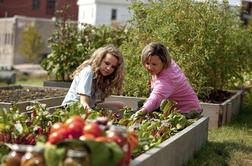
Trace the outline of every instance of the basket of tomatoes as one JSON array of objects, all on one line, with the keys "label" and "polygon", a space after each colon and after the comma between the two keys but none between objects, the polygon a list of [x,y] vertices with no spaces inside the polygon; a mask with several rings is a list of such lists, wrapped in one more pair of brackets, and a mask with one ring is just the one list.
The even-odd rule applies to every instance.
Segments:
[{"label": "basket of tomatoes", "polygon": [[50,130],[47,141],[45,147],[50,149],[54,148],[55,150],[64,148],[66,151],[75,149],[85,151],[89,154],[90,161],[90,165],[94,166],[97,165],[117,165],[126,166],[130,164],[130,161],[132,152],[138,143],[137,135],[133,131],[129,131],[125,126],[115,125],[109,124],[108,118],[104,117],[99,117],[94,120],[84,120],[81,116],[76,115],[72,116],[64,122],[57,122],[53,124]]}]

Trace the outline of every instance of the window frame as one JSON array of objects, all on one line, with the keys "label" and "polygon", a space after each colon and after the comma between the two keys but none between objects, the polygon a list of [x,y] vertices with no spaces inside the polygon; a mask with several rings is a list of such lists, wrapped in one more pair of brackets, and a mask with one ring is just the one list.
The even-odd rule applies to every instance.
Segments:
[{"label": "window frame", "polygon": [[39,10],[40,8],[40,0],[32,0],[32,10]]},{"label": "window frame", "polygon": [[117,12],[118,14],[117,9],[113,8],[112,8],[111,11],[111,19],[112,21],[117,20]]}]

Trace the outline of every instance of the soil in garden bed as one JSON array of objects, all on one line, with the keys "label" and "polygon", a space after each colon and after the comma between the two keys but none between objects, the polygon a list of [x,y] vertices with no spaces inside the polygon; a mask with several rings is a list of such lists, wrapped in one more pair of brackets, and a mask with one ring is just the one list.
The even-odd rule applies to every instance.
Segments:
[{"label": "soil in garden bed", "polygon": [[18,86],[15,86],[11,87],[5,87],[7,88],[1,87],[0,92],[0,102],[16,102],[29,101],[39,99],[49,98],[52,97],[65,96],[67,92],[67,90],[63,89],[52,88],[36,87],[26,87]]},{"label": "soil in garden bed", "polygon": [[205,93],[207,92],[203,92],[199,93],[199,96],[198,94],[200,101],[211,103],[221,103],[228,99],[229,98],[235,94],[232,92],[220,90],[214,90],[216,91],[212,91]]}]

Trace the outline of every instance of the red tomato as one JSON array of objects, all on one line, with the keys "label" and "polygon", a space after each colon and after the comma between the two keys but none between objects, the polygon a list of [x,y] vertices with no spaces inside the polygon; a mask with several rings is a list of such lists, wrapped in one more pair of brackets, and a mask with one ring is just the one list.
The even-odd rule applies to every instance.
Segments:
[{"label": "red tomato", "polygon": [[50,134],[51,133],[58,131],[62,129],[66,129],[67,128],[66,124],[65,124],[61,122],[56,122],[58,123],[54,123],[51,128],[50,130]]},{"label": "red tomato", "polygon": [[95,136],[96,137],[102,136],[103,135],[103,131],[97,123],[92,123],[85,125],[85,126],[83,130],[83,133],[86,134],[91,134]]},{"label": "red tomato", "polygon": [[65,129],[62,129],[56,132],[58,132],[58,134],[59,134],[65,138],[67,138],[69,134],[67,128],[63,128]]},{"label": "red tomato", "polygon": [[77,122],[73,122],[68,124],[67,123],[67,128],[68,134],[69,134],[71,138],[79,138],[83,133],[83,125],[81,123]]},{"label": "red tomato", "polygon": [[83,125],[84,128],[85,123],[84,119],[83,119],[79,116],[77,115],[75,115],[73,116],[68,119],[67,118],[66,124],[75,123],[81,123],[79,124]]},{"label": "red tomato", "polygon": [[80,116],[76,115],[75,115],[71,117],[66,121],[66,124],[69,135],[69,138],[79,138],[83,133],[83,127],[85,126],[85,122]]},{"label": "red tomato", "polygon": [[59,142],[64,141],[65,138],[67,138],[67,131],[62,129],[62,130],[57,131],[50,134],[48,138],[48,141],[46,141],[52,144],[57,144]]}]

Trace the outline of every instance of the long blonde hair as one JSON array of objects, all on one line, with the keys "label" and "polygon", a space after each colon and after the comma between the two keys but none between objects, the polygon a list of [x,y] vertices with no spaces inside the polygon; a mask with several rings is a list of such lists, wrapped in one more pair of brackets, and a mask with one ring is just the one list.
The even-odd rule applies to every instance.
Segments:
[{"label": "long blonde hair", "polygon": [[[103,93],[101,97],[103,99],[108,96],[114,93],[118,95],[122,93],[123,88],[124,72],[124,60],[122,55],[119,49],[112,45],[107,45],[107,46],[99,48],[92,54],[90,58],[82,63],[74,72],[72,76],[74,76],[79,73],[80,73],[81,70],[89,65],[92,67],[93,75],[93,87],[94,91],[100,89]],[[115,70],[111,75],[104,77],[100,72],[100,66],[102,61],[108,53],[112,55],[118,59],[118,65]]]}]

